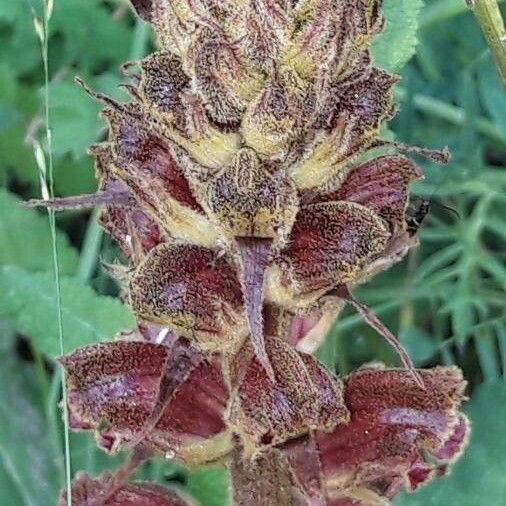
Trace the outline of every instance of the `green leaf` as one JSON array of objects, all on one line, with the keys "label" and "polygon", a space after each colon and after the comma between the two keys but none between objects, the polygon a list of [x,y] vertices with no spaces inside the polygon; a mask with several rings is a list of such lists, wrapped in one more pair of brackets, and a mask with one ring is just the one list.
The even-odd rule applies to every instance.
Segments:
[{"label": "green leaf", "polygon": [[[36,65],[40,63],[40,52],[39,45],[33,25],[31,7],[37,8],[35,4],[40,4],[40,1],[30,2],[12,1],[14,2],[0,2],[0,21],[2,21],[2,58],[17,74],[21,74],[31,69]],[[3,29],[6,23],[9,29]]]},{"label": "green leaf", "polygon": [[124,455],[118,454],[114,455],[110,455],[98,448],[91,432],[71,432],[70,437],[71,455],[72,469],[77,470],[84,470],[92,476],[97,476],[105,471],[114,472],[121,464],[124,459]]},{"label": "green leaf", "polygon": [[24,502],[21,496],[15,483],[7,472],[5,465],[2,460],[1,451],[0,449],[0,503],[4,504],[8,504],[11,506],[25,506]]},{"label": "green leaf", "polygon": [[38,187],[38,176],[31,147],[25,141],[28,125],[39,108],[39,102],[33,88],[17,80],[14,69],[5,62],[0,62],[0,119],[0,171],[5,170],[5,174],[13,173],[22,181]]},{"label": "green leaf", "polygon": [[[2,266],[0,270],[0,317],[5,317],[17,331],[25,334],[33,339],[33,343],[41,352],[53,357],[59,356],[58,333],[54,280],[52,274],[44,272],[34,273],[15,266]],[[119,331],[134,326],[134,319],[127,307],[117,299],[96,294],[89,286],[82,285],[77,279],[68,277],[60,278],[62,301],[61,305],[65,343],[65,352],[69,352],[77,347],[110,339]]]},{"label": "green leaf", "polygon": [[[47,216],[34,210],[22,207],[17,198],[3,189],[0,189],[0,265],[15,265],[30,271],[52,271],[52,245],[49,224]],[[72,247],[64,234],[58,233],[57,243],[60,265],[60,272],[65,275],[74,274],[78,263],[78,255],[76,250]]]},{"label": "green leaf", "polygon": [[[4,379],[0,383],[0,453],[4,467],[10,478],[15,484],[26,506],[54,505],[63,478],[61,463],[54,448],[40,402],[34,368],[10,355],[2,357],[2,374]],[[15,497],[1,497],[8,492],[2,487],[0,491],[1,504],[14,504]]]},{"label": "green leaf", "polygon": [[63,36],[60,44],[64,59],[68,61],[77,61],[81,72],[85,70],[93,73],[104,68],[114,68],[126,60],[129,55],[133,31],[129,23],[132,19],[128,8],[122,16],[113,17],[103,0],[73,0],[69,2],[56,2],[51,22],[51,26]]},{"label": "green leaf", "polygon": [[59,82],[50,84],[51,106],[51,124],[53,139],[53,152],[55,156],[61,156],[67,153],[71,154],[76,160],[85,156],[87,146],[96,140],[103,125],[98,116],[100,105],[93,100],[78,86],[72,82]]},{"label": "green leaf", "polygon": [[230,503],[229,496],[228,475],[224,467],[212,466],[195,470],[190,472],[187,479],[186,490],[203,505],[208,506],[226,506]]},{"label": "green leaf", "polygon": [[385,19],[385,30],[375,40],[372,45],[371,51],[376,65],[388,71],[397,72],[401,69],[414,54],[417,41],[418,18],[423,2],[422,0],[385,0],[383,3],[383,11]]},{"label": "green leaf", "polygon": [[460,506],[495,505],[501,505],[506,503],[506,460],[504,456],[504,435],[506,431],[506,382],[501,381],[496,383],[482,386],[475,391],[468,412],[472,425],[472,430],[470,446],[465,452],[449,477],[445,479],[439,479],[412,496],[402,496],[395,502],[396,506],[427,506],[456,505]]},{"label": "green leaf", "polygon": [[496,351],[496,341],[494,333],[489,330],[491,329],[484,328],[474,336],[474,341],[478,360],[483,375],[484,383],[494,383],[500,376],[498,358]]},{"label": "green leaf", "polygon": [[54,177],[56,193],[62,196],[71,196],[86,193],[93,193],[97,187],[97,182],[95,178],[93,167],[93,162],[89,156],[82,156],[79,160],[74,160],[68,155],[63,157],[54,164]]}]

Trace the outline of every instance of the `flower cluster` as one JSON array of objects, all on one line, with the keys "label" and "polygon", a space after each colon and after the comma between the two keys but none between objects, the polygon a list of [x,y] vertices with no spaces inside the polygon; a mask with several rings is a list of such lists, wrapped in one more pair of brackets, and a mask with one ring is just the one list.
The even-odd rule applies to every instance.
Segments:
[{"label": "flower cluster", "polygon": [[[234,505],[328,504],[334,506],[381,505],[402,489],[413,490],[447,468],[465,444],[468,422],[458,411],[465,386],[459,371],[450,367],[417,372],[399,347],[406,369],[365,368],[338,380],[311,356],[338,310],[347,302],[353,304],[371,325],[397,346],[389,331],[351,293],[350,289],[399,260],[416,242],[406,220],[409,184],[423,175],[407,157],[387,152],[378,155],[380,125],[394,114],[393,87],[398,78],[374,67],[367,46],[383,26],[379,0],[131,0],[139,16],[152,23],[161,49],[138,63],[127,64],[129,103],[120,103],[90,92],[105,105],[103,115],[109,126],[109,141],[91,147],[100,185],[98,193],[72,202],[104,205],[100,223],[118,243],[127,261],[120,275],[124,295],[137,319],[139,327],[112,342],[84,347],[60,359],[67,372],[71,428],[96,431],[98,445],[110,453],[127,447],[173,457],[190,466],[219,460],[229,467]],[[72,490],[74,504],[151,505],[190,504],[190,499],[143,484],[128,484],[108,475],[95,480],[80,474]],[[73,201],[51,203],[64,208]]]}]

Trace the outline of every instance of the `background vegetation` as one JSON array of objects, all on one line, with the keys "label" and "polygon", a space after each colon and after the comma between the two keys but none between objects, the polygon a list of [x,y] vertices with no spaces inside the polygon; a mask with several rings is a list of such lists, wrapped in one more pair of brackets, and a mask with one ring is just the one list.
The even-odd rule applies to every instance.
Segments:
[{"label": "background vegetation", "polygon": [[[432,207],[419,236],[423,245],[398,266],[362,288],[357,292],[400,337],[418,365],[456,364],[465,369],[471,400],[466,408],[475,426],[470,448],[448,479],[438,481],[415,496],[400,498],[396,504],[406,506],[506,504],[506,461],[504,450],[506,427],[506,330],[504,305],[506,241],[506,97],[477,24],[461,0],[386,0],[387,32],[375,43],[374,56],[383,67],[400,72],[403,78],[398,90],[400,112],[386,133],[411,144],[434,147],[449,146],[454,158],[446,168],[421,161],[427,178],[415,187],[414,208],[421,197],[432,200]],[[46,214],[20,207],[19,200],[40,195],[40,173],[44,168],[44,75],[34,16],[42,17],[42,0],[0,1],[0,301],[0,343],[2,379],[0,383],[0,504],[42,506],[54,504],[58,489],[63,485],[62,427],[57,402],[60,397],[60,374],[53,361],[59,353],[50,228]],[[141,57],[153,48],[149,28],[132,16],[125,0],[56,0],[50,22],[51,34],[49,41],[50,111],[54,161],[54,189],[59,196],[95,191],[92,163],[85,153],[86,145],[104,136],[104,126],[97,116],[99,108],[72,81],[77,73],[95,89],[125,99],[116,86],[122,80],[118,68],[124,61]],[[93,214],[85,211],[60,214],[57,219],[65,350],[108,338],[133,322],[130,313],[115,297],[117,288],[100,267],[100,261],[110,262],[118,255],[112,242],[99,231]],[[337,373],[345,373],[372,359],[396,364],[389,348],[350,311],[337,321],[319,355]],[[163,482],[176,481],[208,506],[227,504],[225,475],[218,467],[189,472],[168,462],[152,462],[140,470],[140,475]],[[122,457],[108,458],[95,449],[89,434],[71,435],[72,467],[94,473],[117,466]]]}]

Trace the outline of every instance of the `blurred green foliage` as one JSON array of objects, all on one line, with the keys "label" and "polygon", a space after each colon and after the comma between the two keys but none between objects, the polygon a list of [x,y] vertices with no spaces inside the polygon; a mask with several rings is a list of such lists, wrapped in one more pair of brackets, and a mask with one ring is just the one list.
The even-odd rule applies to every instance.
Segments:
[{"label": "blurred green foliage", "polygon": [[[421,246],[399,265],[356,291],[358,297],[369,305],[401,339],[417,365],[459,364],[471,384],[468,412],[475,426],[471,446],[451,477],[433,484],[419,494],[399,499],[398,505],[503,504],[506,499],[506,471],[499,449],[505,430],[506,331],[504,306],[506,239],[506,97],[477,25],[462,0],[385,0],[386,31],[374,45],[374,57],[381,66],[403,74],[398,91],[399,113],[389,127],[402,142],[436,148],[448,145],[454,158],[444,168],[419,159],[427,178],[415,187],[413,202],[425,197],[433,205],[420,233]],[[43,140],[43,76],[40,52],[32,17],[41,13],[41,0],[0,1],[0,183],[0,343],[3,377],[0,389],[0,504],[35,506],[53,504],[63,479],[59,376],[53,361],[58,352],[49,227],[44,213],[20,207],[18,200],[39,196],[39,176],[33,156],[33,140]],[[50,108],[55,166],[55,192],[62,196],[95,190],[92,162],[85,153],[87,145],[104,137],[104,125],[98,117],[99,107],[72,81],[77,73],[93,88],[122,99],[120,65],[152,50],[149,27],[132,16],[125,0],[56,0],[50,27]],[[62,306],[67,349],[110,337],[133,321],[127,309],[116,299],[117,289],[100,267],[100,261],[111,261],[116,255],[115,246],[99,232],[94,215],[79,211],[58,216],[58,242],[63,292]],[[343,374],[372,359],[396,365],[396,358],[387,345],[350,310],[338,319],[318,355],[331,369]],[[227,503],[226,479],[220,467],[190,471],[165,462],[150,462],[139,471],[139,476],[182,485],[205,505],[218,506]],[[72,435],[72,466],[95,474],[118,465],[122,457],[109,458],[96,450],[88,434]]]}]

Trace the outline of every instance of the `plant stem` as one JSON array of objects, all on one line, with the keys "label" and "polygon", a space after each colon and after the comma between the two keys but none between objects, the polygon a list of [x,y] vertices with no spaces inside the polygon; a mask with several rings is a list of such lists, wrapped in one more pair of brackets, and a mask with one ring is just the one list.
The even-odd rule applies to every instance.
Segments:
[{"label": "plant stem", "polygon": [[88,283],[96,267],[103,236],[103,231],[98,222],[99,209],[96,207],[90,215],[81,251],[80,261],[78,266],[77,275],[78,279],[83,283]]},{"label": "plant stem", "polygon": [[[61,385],[62,381],[61,377],[62,373],[62,368],[55,368],[50,383],[46,405],[46,411],[52,439],[58,455],[61,455],[63,450],[60,437],[60,426],[57,411],[54,409],[58,404],[61,392]],[[59,458],[58,464],[62,471],[63,472],[62,462]]]},{"label": "plant stem", "polygon": [[504,86],[506,87],[506,32],[503,19],[496,0],[473,0],[469,2],[479,25],[481,29],[495,61],[497,67]]},{"label": "plant stem", "polygon": [[[38,33],[40,38],[44,78],[44,105],[46,150],[48,165],[48,174],[43,170],[43,197],[54,198],[53,160],[52,147],[52,138],[50,124],[49,64],[49,49],[50,21],[54,5],[54,0],[45,0],[43,4],[43,10],[42,31]],[[55,294],[57,310],[58,335],[60,354],[64,354],[64,343],[63,322],[61,306],[61,291],[59,275],[59,262],[56,235],[56,226],[54,210],[48,209],[48,217],[50,225],[52,244],[53,267],[55,282]],[[65,400],[63,409],[64,431],[65,463],[66,498],[68,506],[72,506],[71,482],[72,476],[70,454],[69,419],[68,409]],[[62,372],[61,382],[63,399],[66,400],[66,386],[65,373]]]}]

